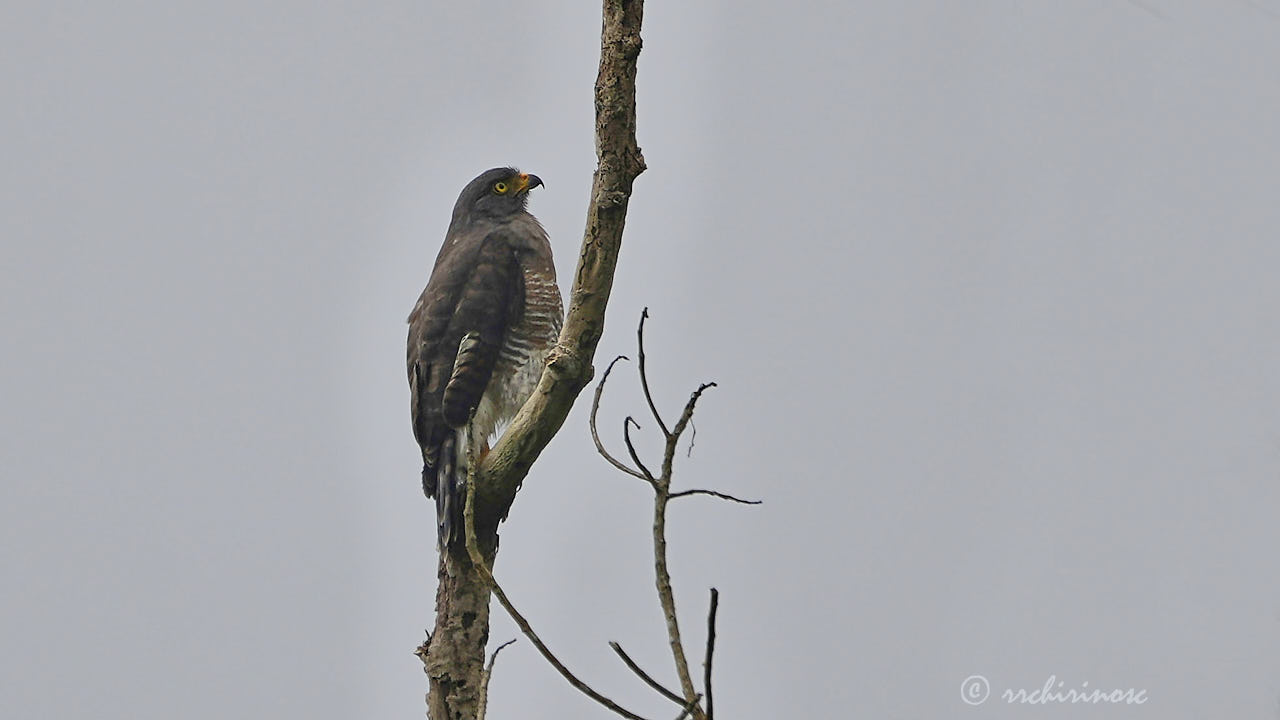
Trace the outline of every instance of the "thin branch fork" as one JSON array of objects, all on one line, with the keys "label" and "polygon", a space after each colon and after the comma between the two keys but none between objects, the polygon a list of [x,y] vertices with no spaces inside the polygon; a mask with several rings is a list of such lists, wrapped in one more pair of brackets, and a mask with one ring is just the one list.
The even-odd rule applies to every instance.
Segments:
[{"label": "thin branch fork", "polygon": [[648,469],[640,458],[630,434],[631,426],[640,429],[639,423],[631,416],[624,417],[623,434],[628,453],[636,467],[629,466],[610,453],[604,446],[598,432],[598,415],[604,389],[615,365],[620,361],[629,359],[624,355],[619,355],[610,362],[596,387],[589,417],[589,427],[597,452],[613,466],[626,474],[646,481],[658,492],[662,492],[659,485],[665,484],[670,499],[695,495],[705,495],[728,501],[749,505],[762,504],[757,500],[747,500],[722,492],[705,489],[692,489],[675,492],[669,491],[676,446],[685,430],[693,428],[692,419],[697,402],[705,391],[718,385],[714,382],[703,383],[692,394],[673,430],[669,430],[658,411],[649,386],[644,341],[644,327],[650,311],[645,307],[642,312],[637,331],[638,358],[638,373],[646,402],[665,439],[662,473],[657,477]]},{"label": "thin branch fork", "polygon": [[711,590],[707,645],[704,656],[703,693],[698,693],[694,686],[680,631],[668,566],[665,532],[667,506],[672,499],[697,495],[704,495],[737,503],[751,505],[760,503],[713,490],[698,488],[671,492],[674,460],[683,433],[691,427],[698,401],[707,390],[717,386],[714,382],[703,383],[690,395],[674,427],[668,428],[656,406],[647,377],[647,365],[644,344],[644,330],[649,313],[646,307],[641,314],[637,330],[637,370],[646,403],[664,438],[664,449],[660,474],[654,475],[640,458],[630,432],[633,425],[639,430],[639,424],[629,415],[623,421],[623,438],[634,467],[630,466],[608,453],[599,439],[597,420],[603,391],[613,367],[622,356],[611,362],[596,388],[590,416],[591,431],[597,450],[607,462],[629,475],[646,480],[654,490],[654,506],[652,531],[655,585],[667,628],[669,645],[683,697],[663,686],[646,673],[615,643],[610,644],[626,666],[658,693],[684,706],[680,718],[690,716],[695,720],[712,720],[713,706],[711,678],[715,639],[715,617],[718,606],[718,590]]},{"label": "thin branch fork", "polygon": [[464,533],[467,552],[476,571],[518,626],[544,657],[565,679],[569,684],[600,704],[628,720],[647,720],[641,716],[624,708],[614,701],[600,693],[572,673],[552,652],[536,633],[527,619],[516,608],[494,577],[480,549],[476,531],[475,512],[476,484],[474,480],[476,463],[471,462],[464,511]]},{"label": "thin branch fork", "polygon": [[[624,357],[618,356],[606,369],[595,391],[590,417],[591,433],[598,452],[616,468],[647,481],[655,489],[653,530],[655,583],[667,626],[669,642],[683,696],[667,688],[642,669],[616,641],[608,643],[625,665],[653,690],[682,708],[680,718],[691,717],[695,720],[713,720],[712,671],[718,591],[712,587],[707,639],[703,665],[703,693],[695,690],[681,638],[667,563],[665,528],[666,506],[672,498],[703,494],[746,504],[758,504],[711,490],[694,489],[671,493],[670,488],[674,458],[681,434],[689,427],[699,398],[715,383],[703,383],[690,397],[673,429],[669,430],[663,425],[644,380],[647,370],[642,362],[638,368],[650,408],[664,433],[666,441],[661,475],[655,477],[640,458],[630,435],[630,427],[639,425],[630,415],[624,419],[623,435],[629,454],[639,470],[635,470],[608,453],[599,437],[597,419],[604,386],[615,364]],[[551,651],[535,632],[527,619],[519,612],[493,576],[480,544],[476,528],[477,474],[480,464],[474,454],[477,443],[471,441],[464,513],[464,534],[467,553],[476,573],[542,655],[572,686],[617,714],[630,720],[645,720],[640,716],[620,706],[574,675]],[[487,701],[487,688],[496,650],[482,679],[481,709]],[[643,343],[643,322],[648,316],[647,309],[642,315],[638,342]]]}]

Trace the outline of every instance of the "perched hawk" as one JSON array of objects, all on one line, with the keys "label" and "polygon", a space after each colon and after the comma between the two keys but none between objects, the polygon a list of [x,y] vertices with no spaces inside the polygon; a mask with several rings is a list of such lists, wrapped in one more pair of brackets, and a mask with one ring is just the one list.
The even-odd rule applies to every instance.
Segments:
[{"label": "perched hawk", "polygon": [[513,417],[537,385],[547,354],[557,339],[564,316],[547,233],[526,208],[529,190],[542,184],[540,178],[511,168],[495,168],[480,174],[463,189],[453,210],[451,223],[427,285],[409,316],[407,363],[413,429],[423,457],[422,481],[425,494],[436,499],[439,543],[445,549],[460,535],[469,440],[466,425],[474,410],[474,436],[481,445],[476,456],[488,451],[488,438]]}]

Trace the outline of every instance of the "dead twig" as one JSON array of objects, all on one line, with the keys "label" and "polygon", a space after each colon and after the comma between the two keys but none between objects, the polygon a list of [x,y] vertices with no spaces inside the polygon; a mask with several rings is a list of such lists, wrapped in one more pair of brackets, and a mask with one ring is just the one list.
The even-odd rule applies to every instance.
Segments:
[{"label": "dead twig", "polygon": [[627,416],[624,420],[624,428],[623,430],[624,440],[630,456],[642,473],[644,478],[657,489],[657,480],[640,459],[632,441],[629,431],[629,426],[634,424],[637,429],[641,429],[639,425],[631,416]]},{"label": "dead twig", "polygon": [[652,483],[651,479],[644,474],[628,466],[616,458],[606,450],[598,434],[597,417],[603,391],[608,378],[615,364],[621,360],[627,360],[626,356],[619,355],[609,364],[596,388],[589,418],[589,425],[592,438],[598,453],[613,466],[626,474]]},{"label": "dead twig", "polygon": [[669,438],[672,434],[663,421],[657,409],[649,387],[646,368],[646,355],[644,349],[644,329],[645,321],[649,316],[647,306],[642,312],[637,332],[638,344],[638,367],[644,396],[652,414],[664,436]]},{"label": "dead twig", "polygon": [[[671,492],[673,465],[682,435],[688,429],[694,434],[693,417],[698,401],[707,390],[717,386],[714,382],[703,383],[691,394],[674,426],[669,428],[662,419],[654,401],[647,376],[644,330],[649,313],[646,307],[642,312],[637,330],[638,373],[645,400],[663,435],[664,447],[660,472],[656,476],[641,460],[630,432],[633,425],[639,430],[639,424],[629,415],[623,421],[623,438],[629,454],[638,471],[612,457],[604,450],[596,429],[598,408],[612,363],[597,387],[591,417],[592,434],[598,449],[609,463],[633,476],[640,474],[654,490],[652,534],[655,586],[666,624],[669,645],[683,697],[664,687],[636,665],[617,643],[610,643],[623,662],[645,682],[665,697],[685,706],[680,718],[692,716],[693,720],[711,720],[712,707],[710,690],[715,616],[719,593],[713,588],[708,643],[704,663],[704,695],[696,691],[683,644],[669,571],[665,533],[667,506],[672,499],[697,495],[704,495],[745,505],[761,504],[759,500],[747,500],[719,491],[697,488]],[[694,441],[691,434],[690,453]]]},{"label": "dead twig", "polygon": [[497,656],[502,649],[516,642],[517,639],[514,638],[496,647],[491,655],[488,663],[481,676],[479,694],[479,701],[477,711],[477,720],[485,720],[487,705],[487,696],[488,688]]},{"label": "dead twig", "polygon": [[685,497],[696,495],[705,495],[715,497],[724,500],[747,505],[758,505],[762,504],[762,500],[746,500],[728,494],[706,489],[689,489],[669,494],[670,499]]},{"label": "dead twig", "polygon": [[621,659],[625,665],[635,673],[643,681],[660,694],[681,706],[687,706],[687,701],[656,681],[635,663],[616,641],[610,641],[609,645]]},{"label": "dead twig", "polygon": [[707,624],[708,628],[704,664],[704,682],[705,712],[707,720],[713,720],[712,668],[712,664],[715,645],[716,631],[716,618],[719,594],[717,589],[713,587],[710,591],[710,604]]},{"label": "dead twig", "polygon": [[714,381],[702,384],[693,392],[682,413],[672,433],[674,437],[678,438],[683,432],[691,421],[697,403],[703,393],[707,390],[719,386]]}]

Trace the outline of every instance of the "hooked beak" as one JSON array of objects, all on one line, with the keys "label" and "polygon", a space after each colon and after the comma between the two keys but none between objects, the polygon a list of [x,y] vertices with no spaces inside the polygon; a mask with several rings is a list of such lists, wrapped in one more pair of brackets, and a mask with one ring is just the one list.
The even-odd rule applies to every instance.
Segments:
[{"label": "hooked beak", "polygon": [[517,178],[516,188],[517,192],[526,192],[536,187],[545,185],[537,175],[522,173]]}]

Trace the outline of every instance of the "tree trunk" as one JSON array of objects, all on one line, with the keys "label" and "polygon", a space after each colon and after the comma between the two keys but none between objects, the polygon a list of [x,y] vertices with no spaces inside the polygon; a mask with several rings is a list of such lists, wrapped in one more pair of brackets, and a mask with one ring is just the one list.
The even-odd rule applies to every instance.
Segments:
[{"label": "tree trunk", "polygon": [[[481,680],[489,631],[490,590],[485,585],[468,557],[467,550],[459,545],[449,552],[441,553],[438,568],[438,587],[436,599],[436,623],[424,658],[426,672],[429,678],[428,709],[431,720],[474,720],[477,716],[481,693]],[[492,546],[484,549],[486,562],[491,567],[496,554]]]}]

